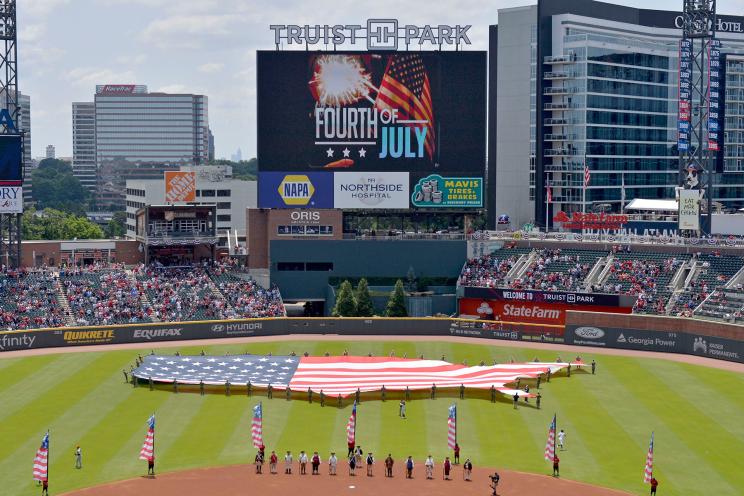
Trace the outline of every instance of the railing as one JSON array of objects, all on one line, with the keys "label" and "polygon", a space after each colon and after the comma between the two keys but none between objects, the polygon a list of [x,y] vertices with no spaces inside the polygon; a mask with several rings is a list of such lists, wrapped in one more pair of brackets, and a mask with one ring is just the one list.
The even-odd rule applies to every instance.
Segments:
[{"label": "railing", "polygon": [[571,87],[564,87],[547,87],[543,89],[543,94],[546,95],[567,94],[571,94],[579,92],[579,88]]},{"label": "railing", "polygon": [[574,56],[571,55],[559,55],[555,56],[544,56],[544,63],[548,64],[567,63],[571,62]]},{"label": "railing", "polygon": [[571,149],[565,148],[560,149],[544,149],[544,157],[554,157],[567,156],[578,155],[578,150],[573,148]]},{"label": "railing", "polygon": [[567,72],[561,72],[551,71],[549,72],[545,72],[544,75],[544,79],[566,79],[572,76]]},{"label": "railing", "polygon": [[417,240],[464,240],[468,237],[463,233],[405,233],[383,234],[373,235],[365,234],[343,233],[343,240],[361,240],[384,241]]}]

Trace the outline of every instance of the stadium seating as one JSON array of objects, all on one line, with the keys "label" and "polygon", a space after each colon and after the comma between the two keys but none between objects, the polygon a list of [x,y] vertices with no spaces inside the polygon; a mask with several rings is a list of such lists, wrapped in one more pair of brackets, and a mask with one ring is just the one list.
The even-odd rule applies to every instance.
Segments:
[{"label": "stadium seating", "polygon": [[65,313],[59,301],[59,294],[57,286],[57,281],[53,273],[46,271],[6,270],[0,276],[0,318],[2,322],[2,327],[10,330],[65,326],[67,322]]},{"label": "stadium seating", "polygon": [[559,291],[575,291],[580,289],[585,278],[600,258],[606,256],[608,252],[591,250],[565,249],[542,249],[536,251],[535,256],[525,273],[511,283],[511,287],[518,289],[525,289]]},{"label": "stadium seating", "polygon": [[503,281],[507,274],[522,256],[530,253],[531,249],[527,248],[503,248],[492,253],[468,260],[464,266],[459,281],[459,285],[465,286],[484,287],[501,287]]}]

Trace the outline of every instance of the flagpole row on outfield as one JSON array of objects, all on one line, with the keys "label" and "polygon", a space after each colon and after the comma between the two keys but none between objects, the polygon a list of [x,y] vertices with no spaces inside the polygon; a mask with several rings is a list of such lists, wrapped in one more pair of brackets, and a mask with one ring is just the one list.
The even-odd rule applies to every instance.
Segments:
[{"label": "flagpole row on outfield", "polygon": [[549,426],[548,436],[544,453],[544,459],[548,461],[553,462],[555,456],[556,442],[556,438],[557,416],[555,413],[551,423]]},{"label": "flagpole row on outfield", "polygon": [[48,429],[42,440],[40,446],[37,450],[33,463],[33,480],[36,480],[40,482],[48,481],[48,467],[50,430]]},{"label": "flagpole row on outfield", "polygon": [[652,430],[651,438],[647,454],[645,466],[644,471],[644,483],[650,483],[653,476],[653,469],[654,447],[654,433]]},{"label": "flagpole row on outfield", "polygon": [[456,403],[451,405],[448,409],[448,417],[447,422],[448,426],[447,435],[447,445],[448,449],[454,449],[457,442],[457,407]]}]

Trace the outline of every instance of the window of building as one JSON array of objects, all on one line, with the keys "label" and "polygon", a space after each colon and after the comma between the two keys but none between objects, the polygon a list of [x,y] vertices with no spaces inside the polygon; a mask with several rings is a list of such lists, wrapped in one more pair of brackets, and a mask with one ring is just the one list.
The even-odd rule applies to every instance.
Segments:
[{"label": "window of building", "polygon": [[217,190],[217,196],[220,197],[227,197],[231,196],[231,194],[230,190],[220,189],[222,190]]},{"label": "window of building", "polygon": [[231,209],[231,202],[218,202],[217,205],[217,209],[222,209],[227,210]]},{"label": "window of building", "polygon": [[204,197],[215,197],[215,190],[201,190],[201,196]]},{"label": "window of building", "polygon": [[306,265],[306,271],[333,271],[334,265],[330,262],[308,262]]},{"label": "window of building", "polygon": [[231,221],[231,215],[227,214],[222,214],[224,215],[217,215],[217,221],[220,221],[227,222]]}]

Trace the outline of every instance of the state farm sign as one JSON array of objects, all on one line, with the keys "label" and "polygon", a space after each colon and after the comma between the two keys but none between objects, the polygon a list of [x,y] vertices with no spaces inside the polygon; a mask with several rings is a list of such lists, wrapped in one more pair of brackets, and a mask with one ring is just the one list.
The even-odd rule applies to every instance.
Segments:
[{"label": "state farm sign", "polygon": [[571,230],[578,229],[616,230],[622,228],[629,220],[627,215],[620,215],[600,213],[601,214],[589,213],[573,212],[570,217],[566,212],[560,211],[553,218],[554,222],[563,224],[562,228]]},{"label": "state farm sign", "polygon": [[566,311],[588,311],[614,313],[631,313],[632,308],[615,306],[571,304],[564,302],[549,303],[542,301],[488,300],[476,298],[460,298],[459,303],[459,314],[476,317],[482,320],[491,320],[518,323],[565,325]]}]

